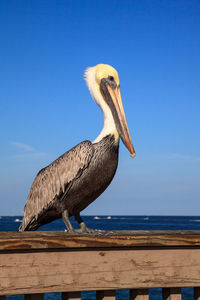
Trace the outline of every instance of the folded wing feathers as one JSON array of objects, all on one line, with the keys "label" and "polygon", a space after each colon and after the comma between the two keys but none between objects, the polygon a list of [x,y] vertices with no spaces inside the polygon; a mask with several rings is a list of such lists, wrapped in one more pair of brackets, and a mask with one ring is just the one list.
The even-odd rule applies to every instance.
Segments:
[{"label": "folded wing feathers", "polygon": [[93,154],[94,149],[92,143],[88,141],[84,141],[73,148],[69,151],[65,153],[48,166],[39,172],[34,180],[29,193],[27,201],[24,208],[24,215],[23,222],[21,226],[22,231],[33,218],[37,219],[39,214],[52,203],[57,196],[61,196],[65,191],[66,185],[76,178],[81,170],[86,168],[89,164]]}]

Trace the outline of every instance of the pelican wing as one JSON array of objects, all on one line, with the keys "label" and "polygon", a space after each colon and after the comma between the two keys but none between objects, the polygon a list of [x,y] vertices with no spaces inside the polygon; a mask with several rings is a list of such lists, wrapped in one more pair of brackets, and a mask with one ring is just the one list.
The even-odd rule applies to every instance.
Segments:
[{"label": "pelican wing", "polygon": [[54,204],[54,200],[60,198],[66,192],[73,180],[74,180],[81,175],[83,170],[88,166],[93,155],[94,149],[93,144],[89,141],[84,141],[65,153],[45,168],[39,172],[34,180],[29,193],[27,201],[24,208],[24,216],[22,224],[20,228],[21,231],[25,230],[28,225],[34,221],[36,221],[41,214]]}]

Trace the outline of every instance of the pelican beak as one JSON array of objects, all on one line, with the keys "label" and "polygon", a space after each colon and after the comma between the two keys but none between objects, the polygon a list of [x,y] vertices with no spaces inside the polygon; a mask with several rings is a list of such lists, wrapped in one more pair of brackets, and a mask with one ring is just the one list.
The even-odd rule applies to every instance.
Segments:
[{"label": "pelican beak", "polygon": [[108,84],[107,88],[110,95],[112,99],[112,101],[114,105],[117,115],[116,117],[114,112],[113,116],[114,115],[115,122],[116,124],[117,130],[124,144],[128,149],[131,154],[131,157],[134,158],[135,156],[135,152],[131,139],[129,131],[128,126],[126,119],[122,102],[120,88],[116,86],[116,87],[113,88],[109,85]]},{"label": "pelican beak", "polygon": [[135,152],[131,139],[126,119],[122,102],[120,88],[115,84],[109,84],[107,79],[103,79],[101,83],[101,90],[104,97],[112,112],[113,117],[115,122],[118,133],[124,144],[127,148],[131,154],[131,157],[134,158],[135,156]]}]

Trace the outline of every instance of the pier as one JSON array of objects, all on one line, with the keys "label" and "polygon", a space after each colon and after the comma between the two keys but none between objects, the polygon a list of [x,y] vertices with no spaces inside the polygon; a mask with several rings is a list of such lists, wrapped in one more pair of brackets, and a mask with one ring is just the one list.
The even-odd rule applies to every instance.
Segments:
[{"label": "pier", "polygon": [[55,231],[46,232],[38,231],[21,233],[15,232],[0,232],[0,300],[6,299],[6,295],[24,294],[26,300],[42,300],[45,293],[62,292],[61,299],[81,299],[81,291],[96,291],[96,299],[114,300],[116,290],[129,289],[129,299],[142,300],[149,300],[149,288],[162,288],[162,300],[181,300],[181,287],[194,287],[194,300],[200,300],[200,231],[115,231],[92,235],[93,234],[83,235]]}]

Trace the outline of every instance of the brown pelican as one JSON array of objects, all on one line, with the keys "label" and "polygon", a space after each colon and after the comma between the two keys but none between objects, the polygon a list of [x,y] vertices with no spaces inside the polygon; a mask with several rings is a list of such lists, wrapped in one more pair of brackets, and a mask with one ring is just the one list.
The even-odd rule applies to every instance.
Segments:
[{"label": "brown pelican", "polygon": [[80,227],[79,232],[90,232],[80,216],[80,212],[98,197],[108,186],[114,177],[118,163],[118,158],[119,138],[121,138],[124,144],[134,158],[135,153],[130,136],[121,98],[119,77],[117,72],[113,67],[103,64],[98,65],[87,69],[85,73],[85,78],[92,97],[102,110],[104,117],[104,126],[100,134],[94,142],[84,141],[62,155],[38,173],[31,187],[24,209],[24,217],[21,225],[19,231],[35,230],[41,226],[61,217],[70,233],[74,231],[68,217],[74,216]]}]

